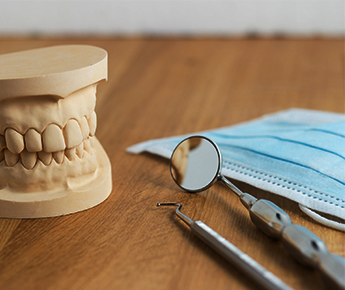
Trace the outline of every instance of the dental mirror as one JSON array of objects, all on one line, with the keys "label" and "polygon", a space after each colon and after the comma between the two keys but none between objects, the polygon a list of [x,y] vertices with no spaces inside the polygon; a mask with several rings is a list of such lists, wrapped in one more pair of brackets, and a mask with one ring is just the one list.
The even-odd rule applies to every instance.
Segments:
[{"label": "dental mirror", "polygon": [[222,162],[222,158],[220,150],[214,142],[206,137],[202,136],[190,136],[179,143],[173,151],[170,161],[170,171],[173,179],[179,187],[188,192],[196,193],[207,189],[218,180],[221,180],[224,184],[238,195],[242,199],[245,194],[236,187],[221,174]]},{"label": "dental mirror", "polygon": [[189,192],[196,192],[204,190],[210,187],[216,180],[220,171],[221,165],[221,158],[220,151],[215,143],[205,137],[193,136],[182,141],[175,149],[172,155],[170,164],[171,174],[176,183],[183,189]]}]

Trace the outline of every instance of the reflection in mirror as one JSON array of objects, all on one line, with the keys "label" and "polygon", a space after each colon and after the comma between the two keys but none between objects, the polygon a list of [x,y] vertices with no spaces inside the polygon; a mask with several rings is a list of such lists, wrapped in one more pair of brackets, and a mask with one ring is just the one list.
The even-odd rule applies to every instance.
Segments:
[{"label": "reflection in mirror", "polygon": [[182,141],[175,149],[171,158],[170,167],[172,176],[176,183],[186,191],[199,191],[208,188],[217,179],[221,166],[221,156],[218,147],[210,140],[204,137],[197,136],[193,136]]}]

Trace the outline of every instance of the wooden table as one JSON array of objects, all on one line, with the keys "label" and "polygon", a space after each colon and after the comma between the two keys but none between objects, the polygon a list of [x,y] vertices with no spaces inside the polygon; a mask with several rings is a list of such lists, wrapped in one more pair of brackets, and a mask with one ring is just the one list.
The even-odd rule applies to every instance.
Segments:
[{"label": "wooden table", "polygon": [[[269,113],[296,107],[344,113],[344,43],[341,39],[112,39],[0,39],[0,53],[61,44],[89,44],[102,47],[109,52],[109,82],[99,85],[97,97],[98,128],[97,135],[109,155],[113,172],[113,193],[104,203],[87,211],[67,216],[33,220],[0,219],[0,289],[235,289],[257,289],[257,285],[190,233],[189,229],[176,217],[172,208],[156,208],[156,202],[182,202],[184,213],[207,224],[295,289],[327,289],[317,273],[300,265],[286,253],[281,243],[266,237],[251,223],[248,214],[235,195],[220,185],[216,185],[204,193],[194,195],[181,192],[171,179],[167,160],[147,154],[131,155],[125,152],[126,147],[145,140],[205,130],[238,123]],[[296,203],[241,183],[234,182],[239,188],[260,198],[266,198],[274,202],[290,215],[293,222],[303,225],[324,240],[332,252],[345,256],[345,234],[338,231],[323,227],[302,213]]]}]

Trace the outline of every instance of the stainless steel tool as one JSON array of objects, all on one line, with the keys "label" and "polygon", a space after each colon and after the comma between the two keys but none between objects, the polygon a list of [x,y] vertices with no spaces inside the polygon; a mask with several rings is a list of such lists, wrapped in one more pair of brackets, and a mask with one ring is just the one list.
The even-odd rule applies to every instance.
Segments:
[{"label": "stainless steel tool", "polygon": [[198,237],[214,249],[225,258],[241,270],[252,278],[263,287],[270,290],[290,290],[292,289],[274,275],[259,264],[228,241],[201,221],[195,221],[190,218],[181,212],[182,205],[178,203],[157,203],[157,206],[177,206],[176,213],[191,229],[192,233]]}]

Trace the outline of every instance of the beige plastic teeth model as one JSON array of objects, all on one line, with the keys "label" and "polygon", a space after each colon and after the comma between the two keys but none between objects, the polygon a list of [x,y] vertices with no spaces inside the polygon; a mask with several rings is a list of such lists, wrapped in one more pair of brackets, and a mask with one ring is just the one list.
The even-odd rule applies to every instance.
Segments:
[{"label": "beige plastic teeth model", "polygon": [[84,210],[99,204],[107,198],[112,191],[111,166],[108,157],[95,135],[97,120],[95,111],[96,99],[96,88],[99,82],[107,80],[107,52],[94,46],[76,45],[68,46],[58,46],[0,55],[0,217],[17,218],[29,218],[48,217],[68,214]]}]

